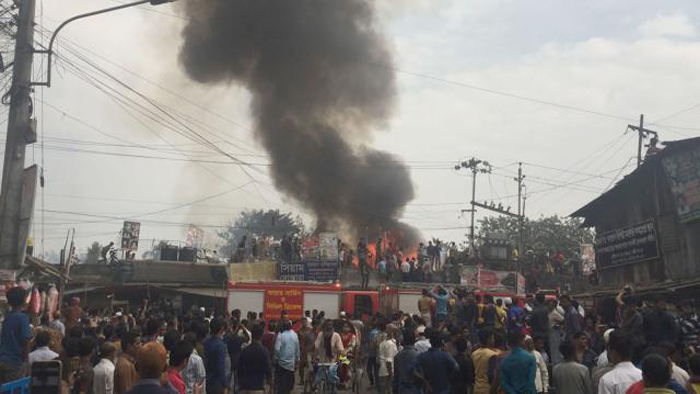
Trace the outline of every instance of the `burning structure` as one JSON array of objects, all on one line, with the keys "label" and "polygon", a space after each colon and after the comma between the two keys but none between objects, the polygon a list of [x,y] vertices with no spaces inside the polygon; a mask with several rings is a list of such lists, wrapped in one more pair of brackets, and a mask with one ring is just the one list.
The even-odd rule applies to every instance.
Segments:
[{"label": "burning structure", "polygon": [[255,135],[272,159],[271,174],[278,189],[315,213],[319,230],[332,229],[356,238],[363,236],[373,239],[384,230],[391,229],[398,242],[406,244],[415,241],[418,234],[413,228],[397,220],[406,204],[413,198],[414,192],[408,169],[398,157],[365,145],[374,129],[386,127],[396,103],[396,88],[391,51],[378,29],[372,0],[325,1],[321,0],[190,0],[182,5],[187,21],[182,33],[183,41],[179,59],[189,77],[203,84],[237,83],[245,86],[252,94],[251,111],[255,120]]}]

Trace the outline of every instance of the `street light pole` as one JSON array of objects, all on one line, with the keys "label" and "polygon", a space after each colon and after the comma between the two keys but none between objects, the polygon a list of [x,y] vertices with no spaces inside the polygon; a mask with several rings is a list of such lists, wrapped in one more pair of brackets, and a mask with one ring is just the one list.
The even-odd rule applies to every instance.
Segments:
[{"label": "street light pole", "polygon": [[49,41],[49,47],[45,50],[39,50],[35,52],[45,54],[48,56],[47,63],[47,80],[44,82],[36,82],[31,85],[51,87],[52,68],[53,50],[53,46],[56,38],[59,33],[64,27],[72,22],[94,16],[140,5],[148,3],[155,5],[168,3],[176,0],[139,0],[132,2],[123,4],[82,14],[77,15],[70,18],[61,23],[54,31]]},{"label": "street light pole", "polygon": [[[53,52],[53,45],[58,34],[65,26],[74,21],[101,14],[147,3],[154,5],[171,2],[175,0],[140,0],[74,16],[60,24],[52,35],[47,50],[34,50],[35,8],[36,0],[14,0],[19,9],[13,67],[12,83],[9,92],[2,98],[10,101],[2,180],[0,194],[0,270],[17,270],[23,265],[31,217],[34,205],[37,171],[36,165],[25,169],[26,145],[36,142],[36,118],[32,118],[32,103],[30,95],[32,85],[50,87]],[[46,54],[48,58],[47,80],[43,82],[32,82],[32,65],[34,53]]]}]

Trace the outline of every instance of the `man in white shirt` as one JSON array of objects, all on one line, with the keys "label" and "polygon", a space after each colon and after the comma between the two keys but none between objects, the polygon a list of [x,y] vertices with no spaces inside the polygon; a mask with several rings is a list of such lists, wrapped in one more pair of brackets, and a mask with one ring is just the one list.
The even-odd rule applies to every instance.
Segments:
[{"label": "man in white shirt", "polygon": [[101,352],[101,360],[93,369],[93,394],[113,394],[114,390],[114,381],[116,348],[112,342],[106,342],[102,345]]},{"label": "man in white shirt", "polygon": [[409,279],[410,273],[410,264],[407,258],[406,261],[401,262],[401,265],[402,279],[404,282],[408,282],[410,278]]},{"label": "man in white shirt", "polygon": [[545,363],[541,353],[536,350],[535,349],[534,341],[530,335],[526,335],[524,344],[526,349],[535,359],[537,366],[535,377],[535,385],[537,393],[548,393],[549,389],[549,375],[547,366]]},{"label": "man in white shirt", "polygon": [[420,353],[427,351],[431,348],[431,345],[429,339],[427,339],[426,332],[424,331],[429,330],[424,326],[419,326],[417,330],[418,337],[416,341],[414,346],[417,352]]},{"label": "man in white shirt", "polygon": [[48,346],[50,342],[51,336],[48,331],[40,331],[36,334],[35,341],[36,349],[28,355],[28,362],[30,366],[33,362],[50,361],[58,358],[58,354],[52,351]]},{"label": "man in white shirt", "polygon": [[[687,383],[690,378],[689,374],[683,369],[671,361],[672,371],[672,379],[679,383],[681,386],[685,387]],[[670,342],[664,341],[660,343],[659,342],[658,347],[665,351],[665,355],[671,360],[679,359],[676,346]]]},{"label": "man in white shirt", "polygon": [[[607,355],[607,350],[603,350],[603,351],[599,356],[597,362],[597,367],[603,367],[609,364],[609,361]],[[603,335],[603,339],[605,344],[607,345],[609,339],[609,335],[615,330],[611,328],[605,331]]]},{"label": "man in white shirt", "polygon": [[398,336],[398,329],[393,325],[387,327],[387,339],[381,343],[378,350],[379,366],[379,370],[378,375],[381,382],[381,394],[388,394],[392,393],[393,371],[394,358],[398,352],[398,348],[396,340]]},{"label": "man in white shirt", "polygon": [[619,330],[614,330],[609,337],[607,347],[607,354],[609,361],[615,365],[614,369],[604,375],[600,380],[598,388],[598,394],[624,394],[631,385],[642,380],[642,372],[631,363],[631,345],[630,338],[624,334]]}]

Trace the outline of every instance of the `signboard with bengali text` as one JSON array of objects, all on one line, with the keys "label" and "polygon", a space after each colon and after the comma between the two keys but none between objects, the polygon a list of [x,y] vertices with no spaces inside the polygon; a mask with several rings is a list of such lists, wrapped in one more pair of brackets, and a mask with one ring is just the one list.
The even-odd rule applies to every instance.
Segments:
[{"label": "signboard with bengali text", "polygon": [[302,263],[284,263],[282,261],[279,265],[279,272],[278,279],[282,281],[305,281],[305,265]]},{"label": "signboard with bengali text", "polygon": [[299,281],[322,282],[335,282],[339,276],[339,264],[337,260],[306,260],[306,261],[295,263],[279,263],[279,280],[286,281]]},{"label": "signboard with bengali text", "polygon": [[303,291],[299,289],[293,289],[282,288],[278,289],[269,289],[265,290],[264,299],[264,319],[267,321],[280,319],[282,311],[286,312],[289,319],[293,321],[301,319],[303,316],[303,302],[304,300]]},{"label": "signboard with bengali text", "polygon": [[310,260],[305,262],[306,269],[305,274],[307,281],[320,282],[335,282],[338,278],[338,266],[339,264],[337,260]]},{"label": "signboard with bengali text", "polygon": [[596,235],[595,243],[596,263],[596,267],[600,270],[612,268],[647,260],[654,259],[659,257],[659,250],[655,224],[653,220],[649,220],[644,222],[631,226],[610,231]]}]

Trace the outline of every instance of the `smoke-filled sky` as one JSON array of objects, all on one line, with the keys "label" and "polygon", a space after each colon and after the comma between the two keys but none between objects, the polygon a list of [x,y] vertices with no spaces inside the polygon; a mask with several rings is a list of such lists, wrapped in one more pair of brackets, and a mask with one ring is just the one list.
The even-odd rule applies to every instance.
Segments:
[{"label": "smoke-filled sky", "polygon": [[[394,105],[352,131],[364,134],[360,140],[348,139],[352,146],[361,143],[405,161],[413,184],[413,195],[400,218],[425,234],[459,241],[465,239],[467,219],[459,214],[470,198],[470,177],[453,169],[455,162],[475,156],[496,166],[492,174],[477,179],[477,200],[493,200],[515,207],[517,161],[525,162],[528,215],[568,214],[596,196],[630,170],[636,146],[633,135],[622,133],[643,112],[661,133],[661,140],[698,135],[699,107],[665,118],[697,104],[699,83],[695,70],[700,69],[699,5],[694,0],[645,1],[563,1],[467,0],[399,1],[381,0],[374,25],[392,56],[395,79]],[[75,23],[64,30],[62,37],[79,46],[76,51],[159,104],[164,113],[132,95],[125,100],[126,90],[112,81],[96,87],[84,82],[94,70],[67,53],[80,70],[58,62],[52,88],[37,92],[36,105],[45,139],[45,251],[59,249],[68,226],[76,227],[80,249],[94,240],[106,242],[116,234],[124,217],[143,221],[142,238],[183,240],[186,229],[180,224],[192,221],[206,227],[209,235],[242,209],[274,207],[301,213],[311,222],[313,201],[299,202],[280,193],[265,141],[253,131],[264,121],[280,121],[259,116],[255,104],[256,76],[229,74],[230,83],[202,83],[192,80],[180,63],[181,31],[187,22],[174,4],[127,10]],[[111,0],[74,0],[66,2],[39,1],[37,22],[51,30],[70,15],[116,4]],[[251,164],[246,171],[193,134],[193,130],[230,155]],[[35,230],[37,249],[41,251],[41,198],[37,199]],[[41,148],[29,149],[29,161],[41,162]],[[196,158],[197,164],[185,162],[184,157]],[[377,67],[376,74],[388,69]]]},{"label": "smoke-filled sky", "polygon": [[[396,92],[393,55],[382,32],[378,30],[374,4],[365,0],[350,0],[339,2],[300,0],[258,1],[235,0],[229,1],[191,0],[183,4],[182,15],[188,20],[182,34],[183,42],[179,58],[188,76],[201,84],[244,85],[252,95],[251,110],[256,138],[270,156],[270,171],[277,189],[293,199],[314,215],[317,231],[337,231],[356,240],[371,233],[374,239],[382,230],[391,230],[399,226],[398,219],[407,203],[415,197],[410,175],[400,158],[370,147],[372,130],[387,127],[396,104]],[[415,231],[409,242],[415,243],[419,235]]]}]

